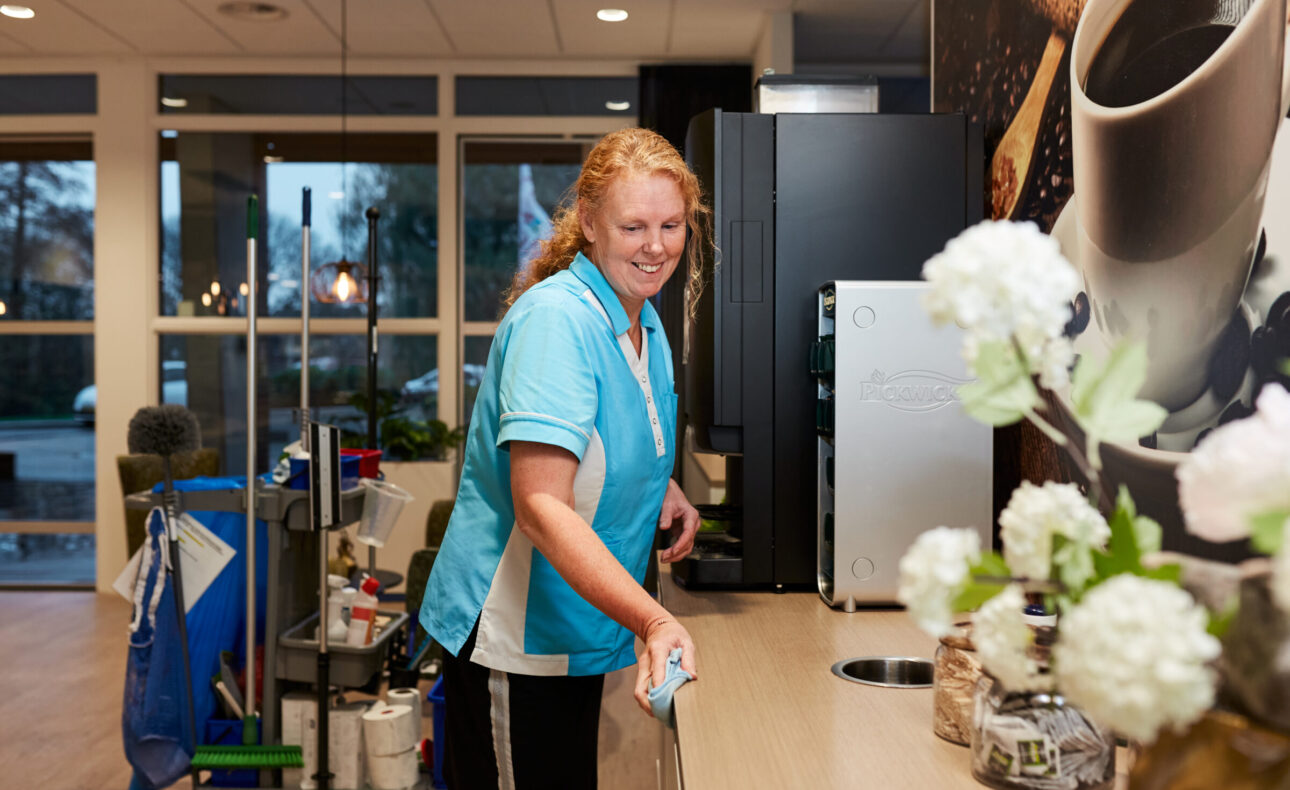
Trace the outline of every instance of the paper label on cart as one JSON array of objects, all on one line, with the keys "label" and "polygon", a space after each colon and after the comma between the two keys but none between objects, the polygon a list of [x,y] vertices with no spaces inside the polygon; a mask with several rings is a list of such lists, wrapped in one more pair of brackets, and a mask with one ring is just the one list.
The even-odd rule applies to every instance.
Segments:
[{"label": "paper label on cart", "polygon": [[[185,608],[187,613],[237,552],[234,549],[188,513],[181,513],[177,518],[178,536]],[[129,601],[133,601],[135,581],[139,572],[142,554],[142,547],[132,557],[113,585],[113,589]],[[169,562],[169,547],[166,545],[166,562]]]}]

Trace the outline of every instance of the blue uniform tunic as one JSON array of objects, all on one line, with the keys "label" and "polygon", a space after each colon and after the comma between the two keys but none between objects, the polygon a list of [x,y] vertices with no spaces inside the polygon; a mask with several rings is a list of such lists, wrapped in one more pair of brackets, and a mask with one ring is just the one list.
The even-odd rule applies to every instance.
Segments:
[{"label": "blue uniform tunic", "polygon": [[579,462],[574,484],[574,508],[626,569],[641,583],[673,463],[676,407],[670,349],[656,311],[647,301],[642,310],[643,341],[639,358],[627,335],[629,320],[613,289],[595,266],[579,252],[570,267],[529,288],[510,308],[495,334],[470,425],[462,477],[452,516],[427,586],[420,617],[423,627],[452,654],[457,656],[478,618],[479,630],[471,661],[495,669],[532,675],[590,675],[610,672],[635,663],[634,637],[574,592],[516,525],[511,493],[508,442],[516,440],[556,445],[572,452]]}]

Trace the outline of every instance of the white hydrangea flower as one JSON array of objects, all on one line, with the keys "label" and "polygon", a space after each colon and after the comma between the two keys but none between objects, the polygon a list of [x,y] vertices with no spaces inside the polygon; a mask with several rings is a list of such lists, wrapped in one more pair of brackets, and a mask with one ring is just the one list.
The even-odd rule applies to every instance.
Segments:
[{"label": "white hydrangea flower", "polygon": [[1287,520],[1282,529],[1283,533],[1282,548],[1273,558],[1273,566],[1270,585],[1273,599],[1283,612],[1290,613],[1290,520]]},{"label": "white hydrangea flower", "polygon": [[923,277],[933,286],[923,299],[924,307],[936,323],[956,322],[967,331],[963,351],[970,369],[980,343],[987,341],[1016,342],[1026,356],[1030,373],[1041,375],[1041,384],[1049,388],[1065,385],[1073,352],[1062,333],[1071,316],[1070,304],[1079,290],[1079,276],[1061,253],[1059,244],[1032,223],[985,221],[964,231],[924,264]]},{"label": "white hydrangea flower", "polygon": [[1037,363],[1041,386],[1050,389],[1062,387],[1068,382],[1075,355],[1073,344],[1065,336],[1050,340],[1045,346],[1041,357]]},{"label": "white hydrangea flower", "polygon": [[1251,517],[1278,508],[1290,508],[1290,394],[1278,384],[1265,385],[1257,402],[1257,412],[1252,416],[1217,428],[1178,464],[1179,499],[1188,531],[1210,542],[1226,542],[1249,537]]},{"label": "white hydrangea flower", "polygon": [[1146,742],[1152,741],[1163,726],[1182,728],[1214,704],[1215,674],[1208,664],[1220,654],[1220,642],[1206,631],[1208,615],[1185,591],[1169,583],[1126,574],[1114,577],[1091,590],[1078,605],[1061,617],[1059,639],[1053,653],[1060,691],[1097,722],[1125,736]]},{"label": "white hydrangea flower", "polygon": [[1010,584],[1001,592],[983,604],[973,617],[973,642],[983,667],[1010,691],[1029,691],[1048,690],[1053,686],[1049,675],[1040,675],[1037,661],[1028,653],[1034,639],[1034,632],[1023,620],[1023,611],[1027,603],[1020,585]]},{"label": "white hydrangea flower", "polygon": [[1053,534],[1060,534],[1072,540],[1085,543],[1095,548],[1103,548],[1110,537],[1109,526],[1099,512],[1092,507],[1074,484],[1060,484],[1050,481],[1038,487],[1026,480],[1013,493],[1007,506],[999,516],[1000,539],[1004,546],[1004,557],[1011,571],[1020,578],[1047,579],[1051,576]]},{"label": "white hydrangea flower", "polygon": [[974,530],[940,526],[920,534],[902,558],[899,565],[900,579],[897,599],[907,607],[909,614],[922,629],[937,637],[950,633],[953,626],[951,604],[968,580],[970,566],[980,561],[980,538]]}]

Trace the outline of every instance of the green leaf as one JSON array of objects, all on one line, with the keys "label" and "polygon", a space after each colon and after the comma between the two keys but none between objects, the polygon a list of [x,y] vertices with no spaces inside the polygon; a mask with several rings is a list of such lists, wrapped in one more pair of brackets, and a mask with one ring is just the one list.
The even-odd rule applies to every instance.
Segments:
[{"label": "green leaf", "polygon": [[1032,380],[1009,344],[1001,342],[990,342],[981,345],[973,365],[978,381],[960,387],[957,392],[966,413],[973,418],[991,425],[998,426],[1013,424],[1023,419],[1026,413],[1039,407],[1041,402]]},{"label": "green leaf", "polygon": [[1177,584],[1181,584],[1182,570],[1181,564],[1171,563],[1147,570],[1141,574],[1147,578]]},{"label": "green leaf", "polygon": [[1098,551],[1093,553],[1093,562],[1096,573],[1095,580],[1103,580],[1119,573],[1123,572],[1113,556],[1105,552]]},{"label": "green leaf", "polygon": [[1160,427],[1168,413],[1164,408],[1151,401],[1135,400],[1120,405],[1101,414],[1097,423],[1096,434],[1104,441],[1120,443],[1136,443],[1140,437],[1149,436]]},{"label": "green leaf", "polygon": [[1054,536],[1053,564],[1057,567],[1059,580],[1067,590],[1077,597],[1081,594],[1090,579],[1097,575],[1094,560],[1094,554],[1087,542],[1065,540],[1063,536]]},{"label": "green leaf", "polygon": [[1011,577],[1011,571],[1000,553],[993,551],[982,555],[980,562],[970,567],[970,575],[976,576]]},{"label": "green leaf", "polygon": [[1254,548],[1261,553],[1271,555],[1277,553],[1281,548],[1285,523],[1290,517],[1290,510],[1284,509],[1276,509],[1251,517],[1251,543]]},{"label": "green leaf", "polygon": [[1108,576],[1125,572],[1142,574],[1141,555],[1134,527],[1137,510],[1126,486],[1120,486],[1116,502],[1117,507],[1108,523],[1111,531],[1111,536],[1108,544],[1109,564],[1103,566],[1110,572],[1099,575]]},{"label": "green leaf", "polygon": [[1234,596],[1228,600],[1226,605],[1221,612],[1210,612],[1207,632],[1217,638],[1221,639],[1232,625],[1239,610],[1239,599]]},{"label": "green leaf", "polygon": [[987,601],[1002,591],[1006,585],[1001,584],[983,583],[969,581],[952,602],[950,611],[957,612],[974,611]]},{"label": "green leaf", "polygon": [[1071,403],[1078,408],[1078,404],[1089,402],[1091,393],[1101,376],[1101,363],[1089,354],[1081,354],[1077,360],[1071,375]]},{"label": "green leaf", "polygon": [[1150,517],[1138,515],[1133,520],[1133,529],[1140,554],[1148,554],[1161,551],[1162,543],[1162,526]]},{"label": "green leaf", "polygon": [[1103,441],[1132,442],[1155,431],[1162,424],[1168,413],[1165,409],[1149,401],[1137,400],[1136,396],[1145,380],[1147,368],[1146,345],[1139,343],[1120,343],[1115,346],[1104,364],[1086,355],[1081,357],[1072,376],[1072,402],[1076,420],[1085,433],[1090,444]]}]

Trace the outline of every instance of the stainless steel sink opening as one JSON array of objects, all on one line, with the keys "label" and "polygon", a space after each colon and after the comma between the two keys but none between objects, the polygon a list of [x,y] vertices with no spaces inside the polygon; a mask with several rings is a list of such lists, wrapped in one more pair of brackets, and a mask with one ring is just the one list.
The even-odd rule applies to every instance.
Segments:
[{"label": "stainless steel sink opening", "polygon": [[933,682],[933,665],[931,661],[922,658],[881,656],[873,656],[841,660],[832,666],[833,674],[850,681],[876,686],[894,688],[930,688]]}]

